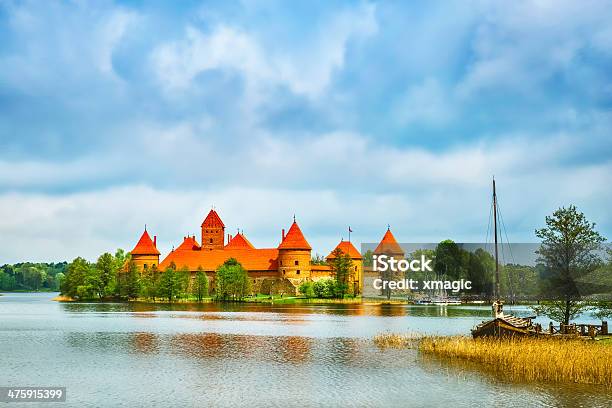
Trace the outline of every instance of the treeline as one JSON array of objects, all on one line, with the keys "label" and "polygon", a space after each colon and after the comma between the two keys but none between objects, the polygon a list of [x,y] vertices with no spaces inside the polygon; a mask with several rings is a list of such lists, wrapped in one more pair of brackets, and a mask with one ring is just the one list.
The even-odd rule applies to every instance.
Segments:
[{"label": "treeline", "polygon": [[53,263],[35,263],[28,262],[24,263],[8,264],[0,266],[0,291],[56,291],[60,289],[61,282],[65,275],[65,271],[67,266],[67,262]]},{"label": "treeline", "polygon": [[127,300],[140,298],[151,300],[163,299],[171,302],[181,299],[194,299],[200,301],[209,296],[210,292],[214,292],[214,297],[219,300],[239,300],[251,294],[251,285],[247,272],[237,260],[230,258],[215,271],[216,290],[211,291],[208,276],[200,267],[193,276],[187,268],[178,268],[173,264],[162,271],[155,266],[141,271],[125,252],[119,249],[114,256],[109,253],[102,254],[95,263],[91,263],[82,258],[77,258],[67,265],[65,277],[61,285],[61,293],[66,296],[81,300],[91,300],[114,299]]}]

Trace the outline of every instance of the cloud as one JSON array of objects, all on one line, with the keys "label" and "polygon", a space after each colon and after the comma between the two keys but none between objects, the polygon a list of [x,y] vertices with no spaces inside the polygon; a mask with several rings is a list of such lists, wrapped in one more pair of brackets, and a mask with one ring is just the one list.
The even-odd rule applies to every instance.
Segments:
[{"label": "cloud", "polygon": [[75,3],[0,2],[0,211],[13,215],[0,220],[0,260],[67,259],[81,254],[89,256],[120,246],[129,250],[146,222],[167,251],[187,233],[193,233],[210,205],[216,205],[231,228],[241,227],[258,246],[276,245],[279,232],[296,212],[316,250],[325,254],[351,224],[356,242],[376,240],[389,222],[403,240],[482,240],[486,227],[491,176],[495,173],[511,240],[530,240],[545,216],[561,205],[577,204],[610,238],[612,227],[606,204],[610,202],[611,93],[609,8],[605,2],[522,2],[508,4],[496,2],[452,3],[321,3],[304,5],[279,3],[132,3],[119,6],[111,2]]},{"label": "cloud", "polygon": [[454,115],[452,103],[448,99],[452,97],[450,93],[442,87],[438,80],[430,77],[425,79],[422,83],[410,87],[395,106],[395,116],[398,122],[402,125],[406,125],[415,123],[419,123],[436,126],[445,126]]},{"label": "cloud", "polygon": [[320,28],[303,44],[284,49],[273,43],[262,44],[255,34],[239,28],[220,24],[207,34],[192,26],[187,27],[184,39],[160,45],[153,52],[151,57],[155,72],[161,84],[169,91],[183,91],[192,86],[195,78],[204,72],[214,70],[228,70],[233,71],[244,77],[248,87],[257,89],[284,85],[294,93],[313,98],[319,96],[328,86],[334,71],[343,68],[347,44],[351,39],[370,35],[376,32],[375,7],[367,3],[354,10],[348,10],[340,13]]}]

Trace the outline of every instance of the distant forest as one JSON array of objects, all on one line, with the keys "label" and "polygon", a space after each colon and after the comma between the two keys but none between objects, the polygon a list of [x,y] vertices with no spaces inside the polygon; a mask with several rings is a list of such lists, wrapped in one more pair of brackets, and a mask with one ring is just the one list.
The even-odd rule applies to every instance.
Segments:
[{"label": "distant forest", "polygon": [[65,272],[68,264],[67,262],[51,263],[38,263],[24,262],[26,263],[6,264],[0,267],[0,291],[59,291],[61,281],[65,276]]}]

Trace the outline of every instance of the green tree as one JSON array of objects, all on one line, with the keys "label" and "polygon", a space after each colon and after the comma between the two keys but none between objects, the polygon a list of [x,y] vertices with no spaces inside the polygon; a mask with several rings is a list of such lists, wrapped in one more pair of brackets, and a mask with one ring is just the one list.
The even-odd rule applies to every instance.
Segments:
[{"label": "green tree", "polygon": [[98,269],[99,275],[101,288],[100,292],[102,297],[112,293],[112,287],[116,278],[117,270],[117,265],[116,258],[109,253],[104,253],[97,259],[96,266],[97,271]]},{"label": "green tree", "polygon": [[203,270],[201,266],[199,266],[196,273],[195,277],[195,281],[193,285],[193,293],[197,298],[200,303],[204,297],[208,296],[208,279],[206,274]]},{"label": "green tree", "polygon": [[[85,277],[87,276],[90,266],[86,260],[80,257],[76,257],[67,267],[65,279],[62,281],[61,293],[70,297],[79,297],[78,292],[78,288],[85,285]],[[82,294],[84,291],[82,288],[81,290]]]},{"label": "green tree", "polygon": [[466,270],[467,277],[472,283],[472,292],[478,294],[486,296],[491,296],[493,293],[493,279],[495,264],[495,259],[491,254],[482,248],[478,248],[473,252],[467,252],[467,264],[464,269]]},{"label": "green tree", "polygon": [[244,298],[250,291],[250,281],[247,272],[237,260],[233,258],[229,258],[220,266],[216,269],[216,298],[223,300],[238,300]]},{"label": "green tree", "polygon": [[304,281],[306,282],[301,283],[299,287],[299,290],[301,294],[307,298],[313,298],[315,295],[313,286],[313,282],[309,281]]},{"label": "green tree", "polygon": [[147,267],[143,269],[141,276],[141,295],[146,298],[155,300],[157,293],[159,285],[159,271],[156,265],[152,265],[152,267]]},{"label": "green tree", "polygon": [[176,267],[173,262],[169,267],[167,267],[161,275],[159,281],[158,294],[163,297],[167,298],[170,303],[181,293],[182,280],[180,274],[176,272]]},{"label": "green tree", "polygon": [[363,266],[366,267],[372,267],[373,265],[373,251],[369,249],[368,249],[363,256]]},{"label": "green tree", "polygon": [[601,265],[602,261],[598,253],[605,239],[595,229],[595,224],[588,221],[584,215],[572,205],[567,208],[563,207],[555,211],[552,216],[546,216],[546,227],[535,231],[536,236],[542,240],[538,253],[538,261],[544,265],[544,274],[541,281],[541,291],[547,300],[534,309],[538,314],[545,315],[554,320],[567,324],[578,315],[590,308],[592,304],[585,300],[585,296],[594,293],[597,289],[589,279],[589,275]]},{"label": "green tree", "polygon": [[178,281],[178,288],[177,297],[181,298],[188,297],[190,290],[190,273],[189,269],[185,266],[181,267],[176,273],[176,277]]},{"label": "green tree", "polygon": [[336,283],[334,279],[321,279],[313,282],[313,293],[316,298],[333,298],[335,291]]},{"label": "green tree", "polygon": [[451,240],[444,240],[437,245],[435,253],[435,257],[434,270],[438,277],[444,277],[451,280],[460,279],[464,276],[463,270],[464,258],[463,252],[456,243]]},{"label": "green tree", "polygon": [[138,267],[134,261],[130,260],[127,265],[127,270],[125,273],[125,284],[123,287],[123,291],[122,295],[129,299],[133,299],[137,298],[140,293],[141,289],[141,284],[140,273]]},{"label": "green tree", "polygon": [[344,295],[353,288],[349,288],[349,275],[353,267],[353,262],[350,256],[342,251],[341,249],[337,248],[332,253],[333,257],[329,263],[336,282],[334,293],[338,298],[344,298]]}]

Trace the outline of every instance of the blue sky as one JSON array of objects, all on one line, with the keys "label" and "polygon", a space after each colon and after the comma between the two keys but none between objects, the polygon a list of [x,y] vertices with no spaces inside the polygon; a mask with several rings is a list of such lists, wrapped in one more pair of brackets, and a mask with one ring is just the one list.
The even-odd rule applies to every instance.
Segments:
[{"label": "blue sky", "polygon": [[147,223],[164,253],[188,234],[195,234],[208,210],[214,204],[231,232],[240,227],[256,246],[275,246],[294,213],[316,252],[327,254],[352,225],[354,242],[378,241],[389,223],[399,240],[406,242],[435,242],[447,238],[474,243],[486,239],[491,176],[495,173],[509,239],[518,242],[535,240],[533,232],[556,207],[575,203],[608,239],[612,236],[612,25],[612,1],[424,2],[311,1],[111,2],[26,2],[0,0],[0,221],[0,262],[63,260],[82,255],[91,258],[104,251],[132,247]]}]

